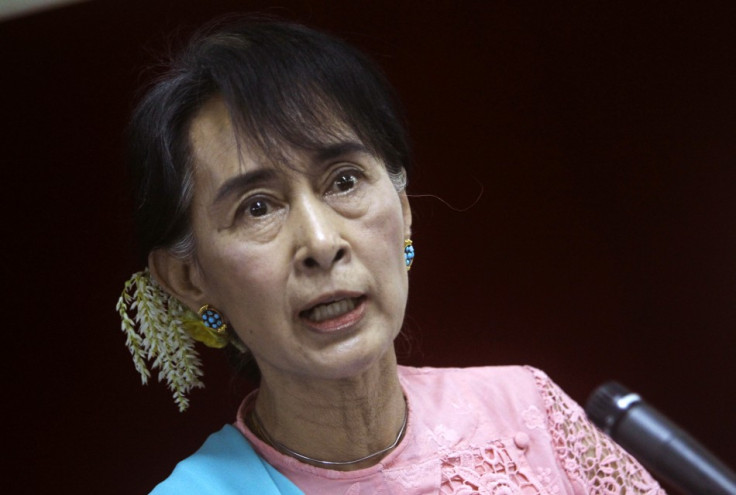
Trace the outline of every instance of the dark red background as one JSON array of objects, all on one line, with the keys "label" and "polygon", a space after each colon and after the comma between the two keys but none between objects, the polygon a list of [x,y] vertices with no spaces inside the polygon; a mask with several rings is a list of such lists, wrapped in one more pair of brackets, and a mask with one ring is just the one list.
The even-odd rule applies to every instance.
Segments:
[{"label": "dark red background", "polygon": [[139,86],[148,79],[141,72],[167,46],[213,15],[238,10],[266,12],[326,29],[362,47],[381,63],[404,100],[416,149],[417,174],[412,178],[416,263],[412,273],[406,332],[412,345],[399,344],[402,363],[442,366],[524,363],[544,368],[579,403],[601,382],[615,378],[635,390],[734,467],[736,342],[736,9],[731,2],[645,2],[624,6],[616,2],[336,2],[280,1],[277,8],[258,1],[128,0],[115,2],[95,1],[0,23],[0,96],[4,229],[5,340],[3,374],[10,392],[3,394],[5,466],[11,468],[2,485],[14,493],[145,493],[210,433],[231,419],[244,387],[230,381],[228,368],[217,352],[205,351],[207,390],[194,393],[190,412],[179,414],[163,385],[139,386],[113,306],[124,282],[135,269],[129,205],[125,192],[121,134]]}]

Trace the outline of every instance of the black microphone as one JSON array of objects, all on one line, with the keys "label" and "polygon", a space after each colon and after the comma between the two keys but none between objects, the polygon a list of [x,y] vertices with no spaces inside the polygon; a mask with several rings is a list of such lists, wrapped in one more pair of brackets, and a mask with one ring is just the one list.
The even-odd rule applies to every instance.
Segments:
[{"label": "black microphone", "polygon": [[594,390],[587,402],[585,410],[592,422],[606,433],[639,461],[648,470],[684,493],[690,495],[736,495],[736,474],[684,431],[643,401],[640,396],[632,392],[617,382],[607,382]]}]

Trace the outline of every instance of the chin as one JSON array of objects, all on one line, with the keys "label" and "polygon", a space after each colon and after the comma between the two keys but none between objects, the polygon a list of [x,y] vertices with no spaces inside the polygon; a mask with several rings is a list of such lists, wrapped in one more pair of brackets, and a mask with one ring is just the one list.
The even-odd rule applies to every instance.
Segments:
[{"label": "chin", "polygon": [[386,345],[379,346],[375,345],[369,345],[361,339],[359,339],[361,346],[351,345],[351,349],[341,349],[321,355],[320,362],[317,367],[322,378],[338,380],[355,378],[373,369],[379,369],[387,359],[395,363],[395,355],[393,341]]}]

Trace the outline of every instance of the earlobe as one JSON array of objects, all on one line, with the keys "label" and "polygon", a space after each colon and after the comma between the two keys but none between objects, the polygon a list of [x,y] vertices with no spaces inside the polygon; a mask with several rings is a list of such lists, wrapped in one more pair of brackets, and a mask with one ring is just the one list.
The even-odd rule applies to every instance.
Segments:
[{"label": "earlobe", "polygon": [[203,293],[196,275],[196,268],[191,260],[186,259],[173,255],[168,249],[160,248],[149,253],[148,260],[148,265],[151,275],[162,288],[195,312],[200,308],[203,297]]}]

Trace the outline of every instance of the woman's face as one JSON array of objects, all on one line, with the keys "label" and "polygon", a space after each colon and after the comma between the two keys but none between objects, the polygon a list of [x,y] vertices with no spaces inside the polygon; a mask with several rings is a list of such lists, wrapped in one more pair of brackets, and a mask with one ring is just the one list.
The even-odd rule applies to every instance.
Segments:
[{"label": "woman's face", "polygon": [[330,379],[351,377],[373,365],[391,348],[403,322],[409,282],[403,257],[403,240],[410,235],[411,216],[405,193],[397,193],[382,162],[365,150],[361,142],[347,132],[345,138],[316,151],[287,151],[288,166],[275,165],[265,157],[249,153],[244,145],[238,154],[229,116],[223,103],[216,98],[204,106],[193,122],[190,134],[195,157],[195,185],[192,218],[196,242],[196,254],[192,278],[202,292],[197,303],[214,305],[220,311],[253,354],[265,378],[273,374]]}]

